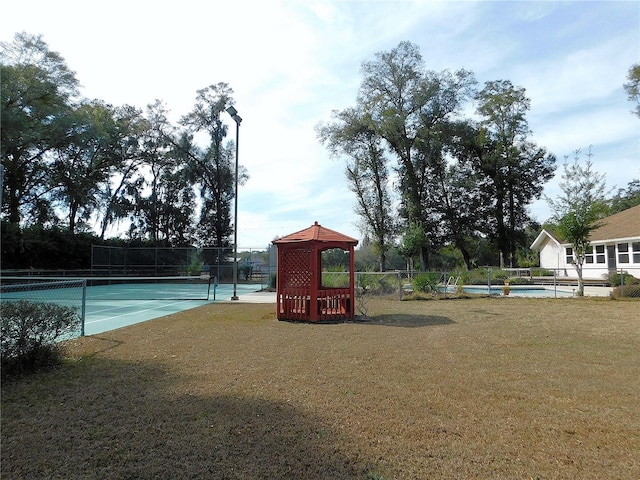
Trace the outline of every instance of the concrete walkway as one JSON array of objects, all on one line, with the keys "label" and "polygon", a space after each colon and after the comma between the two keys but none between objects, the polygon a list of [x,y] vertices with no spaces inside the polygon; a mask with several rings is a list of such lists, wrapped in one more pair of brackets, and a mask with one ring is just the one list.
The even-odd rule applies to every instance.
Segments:
[{"label": "concrete walkway", "polygon": [[[587,296],[608,297],[613,289],[612,287],[584,286],[584,295]],[[578,287],[572,287],[576,289]],[[562,287],[565,288],[567,287]]]},{"label": "concrete walkway", "polygon": [[[268,292],[261,291],[257,292],[242,294],[238,295],[238,302],[245,303],[276,303],[276,292]],[[232,302],[232,300],[228,299],[223,302]]]}]

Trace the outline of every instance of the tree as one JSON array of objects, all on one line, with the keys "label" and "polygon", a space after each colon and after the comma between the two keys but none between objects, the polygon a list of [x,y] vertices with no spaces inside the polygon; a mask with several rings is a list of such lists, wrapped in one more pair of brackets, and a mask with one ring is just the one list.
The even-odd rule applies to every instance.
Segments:
[{"label": "tree", "polygon": [[431,243],[443,247],[453,245],[460,253],[467,269],[472,269],[475,262],[473,251],[474,238],[480,235],[484,219],[490,214],[482,188],[484,177],[476,170],[471,160],[475,155],[469,145],[475,146],[478,132],[471,121],[461,120],[446,123],[442,128],[443,153],[433,157],[428,170],[429,174],[426,178],[426,186],[430,193],[423,203],[423,210],[435,226]]},{"label": "tree", "polygon": [[[20,33],[12,43],[1,43],[0,62],[2,81],[0,112],[0,142],[3,177],[2,217],[15,226],[67,224],[71,234],[94,221],[100,225],[100,238],[104,238],[108,227],[128,217],[130,239],[147,239],[156,244],[214,243],[225,245],[232,230],[229,205],[234,196],[233,143],[224,141],[226,129],[220,118],[221,112],[232,103],[232,91],[227,84],[220,83],[199,91],[193,111],[181,118],[184,131],[180,132],[168,121],[166,109],[160,101],[148,106],[146,116],[131,106],[115,107],[98,100],[89,101],[78,97],[78,82],[59,54],[51,51],[41,37]],[[202,131],[208,134],[210,142],[201,149],[195,139]],[[237,180],[241,185],[248,177],[245,167],[240,167]]]},{"label": "tree", "polygon": [[126,218],[132,210],[132,204],[126,200],[126,192],[131,187],[133,179],[142,162],[142,143],[148,123],[144,118],[141,111],[134,107],[125,105],[114,110],[115,132],[112,155],[117,158],[119,168],[111,174],[110,181],[103,184],[100,194],[100,211],[101,215],[100,230],[100,239],[104,239],[107,228]]},{"label": "tree", "polygon": [[42,35],[32,35],[25,32],[20,32],[15,34],[13,43],[0,42],[2,49],[0,53],[0,59],[3,65],[35,66],[45,75],[42,77],[56,86],[56,93],[67,99],[71,99],[77,96],[79,83],[73,71],[69,69],[63,57],[57,52],[49,50],[48,44],[42,39]]},{"label": "tree", "polygon": [[562,180],[560,184],[562,195],[555,200],[546,198],[553,212],[553,219],[557,224],[559,234],[572,245],[573,264],[576,269],[579,284],[577,293],[580,297],[584,294],[583,269],[587,249],[591,232],[600,226],[599,220],[608,214],[605,174],[599,174],[593,170],[592,154],[590,146],[585,165],[580,164],[580,150],[575,150],[573,162],[569,163],[566,158],[563,167]]},{"label": "tree", "polygon": [[624,88],[627,93],[629,101],[634,102],[636,107],[631,111],[640,118],[640,63],[631,66],[629,70],[627,75],[628,83],[624,83]]},{"label": "tree", "polygon": [[421,226],[413,223],[405,232],[401,244],[398,248],[399,253],[405,258],[407,271],[412,272],[414,269],[414,260],[420,253],[427,242],[426,236]]},{"label": "tree", "polygon": [[391,247],[397,227],[393,217],[389,172],[381,138],[372,127],[369,116],[356,109],[348,109],[341,112],[334,112],[335,122],[327,125],[321,125],[317,128],[318,136],[335,157],[341,154],[347,158],[345,171],[349,188],[356,196],[357,204],[354,212],[362,218],[362,229],[365,236],[371,235],[373,249],[378,259],[379,271],[385,272],[387,255]]},{"label": "tree", "polygon": [[555,164],[555,157],[528,139],[530,133],[526,119],[526,113],[530,107],[530,100],[526,97],[524,88],[513,86],[510,81],[500,80],[487,82],[485,86],[478,94],[478,113],[482,116],[481,129],[477,138],[480,145],[475,149],[480,155],[476,157],[476,167],[489,181],[485,183],[486,193],[492,200],[492,211],[488,231],[495,240],[502,255],[507,257],[508,264],[514,267],[517,260],[516,250],[525,240],[525,228],[532,221],[526,209],[533,199],[541,198],[544,183],[554,176]]},{"label": "tree", "polygon": [[[375,143],[375,149],[365,150],[371,159],[377,156],[382,165],[395,158],[399,206],[396,211],[387,203],[385,214],[398,219],[399,229],[405,229],[412,240],[416,231],[422,232],[421,241],[410,243],[418,245],[421,269],[429,269],[429,255],[443,246],[453,244],[459,249],[468,268],[473,265],[471,246],[479,235],[489,235],[512,266],[517,260],[517,250],[525,241],[525,229],[531,223],[526,206],[541,196],[543,184],[553,176],[555,158],[530,141],[526,113],[531,106],[524,89],[505,81],[488,82],[480,93],[476,93],[476,81],[472,73],[466,70],[434,72],[426,70],[417,46],[403,41],[390,52],[377,52],[375,60],[363,63],[361,84],[356,108],[333,114],[340,121],[321,131],[321,139],[338,141],[342,147],[348,144],[351,157],[362,131],[357,128],[348,129],[352,118],[365,119],[366,130]],[[347,175],[360,198],[358,207],[371,233],[376,231],[374,216],[369,213],[376,201],[363,181],[368,170],[360,162],[348,164]],[[480,124],[461,120],[461,108],[474,97],[478,102],[478,112],[483,118]]]},{"label": "tree", "polygon": [[432,190],[434,203],[431,210],[439,225],[439,233],[443,239],[442,244],[452,243],[459,251],[467,269],[472,269],[474,265],[472,256],[470,240],[478,235],[480,224],[480,219],[484,208],[480,201],[482,197],[479,193],[479,184],[477,175],[465,163],[457,162],[449,165],[443,164],[440,169],[435,170],[432,178],[434,182]]},{"label": "tree", "polygon": [[[198,224],[198,237],[201,243],[206,245],[213,241],[215,246],[229,245],[229,238],[233,232],[230,208],[234,195],[233,143],[223,144],[228,128],[222,123],[221,114],[228,106],[233,104],[233,90],[225,83],[219,83],[197,91],[196,102],[192,111],[183,117],[180,122],[187,128],[188,134],[182,136],[180,144],[175,146],[190,159],[191,178],[197,184],[202,202],[202,207]],[[203,150],[195,145],[190,134],[205,131],[209,137],[209,144]],[[244,166],[238,169],[238,184],[244,184],[249,177]]]},{"label": "tree", "polygon": [[130,238],[147,238],[156,244],[171,245],[188,243],[192,239],[195,205],[195,198],[191,176],[190,159],[183,148],[179,148],[176,130],[168,121],[166,108],[159,100],[147,107],[146,118],[146,127],[142,140],[141,164],[125,189],[121,203],[124,209],[129,209],[131,221],[129,232]]},{"label": "tree", "polygon": [[44,224],[55,219],[47,196],[51,189],[48,172],[51,150],[65,147],[69,142],[67,117],[72,113],[74,99],[77,95],[78,82],[73,71],[69,70],[63,58],[56,52],[51,51],[41,37],[18,32],[11,43],[1,42],[0,63],[2,81],[0,111],[1,124],[0,133],[0,157],[4,168],[3,197],[3,211],[11,223],[20,223],[24,218],[34,223]]},{"label": "tree", "polygon": [[617,213],[640,204],[640,179],[634,179],[628,183],[626,191],[623,189],[619,189],[615,196],[612,197],[610,204],[610,215]]},{"label": "tree", "polygon": [[66,118],[70,125],[67,129],[69,141],[64,147],[55,149],[53,155],[51,179],[53,187],[52,199],[57,200],[59,205],[67,209],[68,228],[71,234],[75,233],[77,225],[87,221],[100,205],[102,192],[110,182],[113,174],[122,168],[120,133],[115,108],[100,101],[84,102]]},{"label": "tree", "polygon": [[422,270],[429,267],[429,239],[437,225],[423,208],[427,198],[432,194],[428,187],[431,165],[440,159],[444,143],[442,136],[443,126],[458,113],[465,101],[471,98],[476,83],[472,73],[464,70],[436,72],[424,70],[424,64],[417,45],[402,41],[396,48],[388,52],[376,53],[376,60],[363,63],[362,68],[363,77],[357,102],[360,109],[370,116],[372,128],[384,140],[386,149],[397,158],[401,209],[399,216],[403,218],[406,229],[410,225],[417,225],[425,234],[425,241],[421,244],[419,253]]}]

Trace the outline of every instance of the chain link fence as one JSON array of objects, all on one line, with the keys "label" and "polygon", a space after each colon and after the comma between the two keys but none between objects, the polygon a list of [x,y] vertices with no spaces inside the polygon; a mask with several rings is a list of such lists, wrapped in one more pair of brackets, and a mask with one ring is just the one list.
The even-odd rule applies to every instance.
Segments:
[{"label": "chain link fence", "polygon": [[[483,267],[468,271],[461,272],[451,271],[419,272],[402,271],[384,272],[355,272],[356,306],[364,315],[366,299],[381,296],[391,297],[401,300],[411,297],[434,298],[447,298],[472,295],[546,297],[558,298],[576,296],[578,287],[578,279],[565,276],[564,271],[549,269],[502,269],[495,267]],[[607,278],[599,279],[589,279],[585,281],[587,295],[609,296],[613,298],[640,298],[640,280],[623,270],[611,271]],[[349,277],[348,272],[324,272],[322,281],[324,287],[344,287],[348,285]]]}]

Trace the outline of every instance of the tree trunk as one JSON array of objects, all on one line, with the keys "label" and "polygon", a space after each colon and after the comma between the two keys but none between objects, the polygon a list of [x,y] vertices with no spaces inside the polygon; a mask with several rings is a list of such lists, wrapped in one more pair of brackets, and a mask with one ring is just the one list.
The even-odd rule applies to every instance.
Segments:
[{"label": "tree trunk", "polygon": [[75,232],[75,226],[76,222],[75,221],[77,213],[78,207],[78,205],[73,201],[72,200],[70,204],[69,221],[69,232],[73,235]]},{"label": "tree trunk", "polygon": [[420,255],[421,271],[425,272],[428,271],[429,267],[429,258],[428,247],[424,246],[420,248]]},{"label": "tree trunk", "polygon": [[384,272],[386,269],[386,255],[383,250],[380,254],[379,260],[379,264],[380,272]]},{"label": "tree trunk", "polygon": [[578,277],[578,289],[576,294],[581,297],[584,296],[583,270],[583,266],[581,262],[576,262],[574,265],[576,269]]},{"label": "tree trunk", "polygon": [[457,248],[459,249],[463,257],[467,270],[471,270],[472,268],[471,261],[471,257],[469,252],[464,241],[460,240],[457,239],[455,243]]}]

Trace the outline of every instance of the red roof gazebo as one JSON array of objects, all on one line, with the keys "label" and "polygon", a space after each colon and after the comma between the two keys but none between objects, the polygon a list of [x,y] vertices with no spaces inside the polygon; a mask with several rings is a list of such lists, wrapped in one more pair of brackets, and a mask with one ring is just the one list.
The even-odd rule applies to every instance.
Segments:
[{"label": "red roof gazebo", "polygon": [[[273,242],[277,247],[277,319],[282,320],[300,320],[313,322],[352,319],[355,311],[354,282],[354,248],[359,241],[322,226],[316,222],[311,227],[286,236]],[[349,286],[341,288],[324,287],[322,281],[322,251],[338,248],[349,252]]]}]

